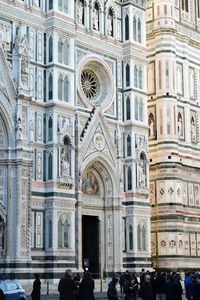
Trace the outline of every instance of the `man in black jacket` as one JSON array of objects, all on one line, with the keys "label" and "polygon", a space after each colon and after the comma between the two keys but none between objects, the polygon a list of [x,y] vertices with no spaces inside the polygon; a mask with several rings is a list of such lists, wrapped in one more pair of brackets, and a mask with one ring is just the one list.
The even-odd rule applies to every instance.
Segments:
[{"label": "man in black jacket", "polygon": [[144,278],[144,282],[141,284],[139,292],[139,296],[144,300],[153,300],[153,292],[152,287],[150,282],[151,278],[150,280],[150,275],[148,274],[146,274]]},{"label": "man in black jacket", "polygon": [[58,287],[58,290],[60,294],[60,300],[73,300],[74,298],[74,292],[76,289],[77,288],[75,283],[72,278],[72,273],[70,269],[68,269],[67,271],[66,269],[65,275],[62,279],[61,277]]}]

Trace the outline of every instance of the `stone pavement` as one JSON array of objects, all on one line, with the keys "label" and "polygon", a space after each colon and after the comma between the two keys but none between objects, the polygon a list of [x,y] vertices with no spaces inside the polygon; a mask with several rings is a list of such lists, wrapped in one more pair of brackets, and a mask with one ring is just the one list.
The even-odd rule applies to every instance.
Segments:
[{"label": "stone pavement", "polygon": [[[59,300],[59,295],[57,294],[53,294],[55,295],[43,295],[41,296],[41,300]],[[107,300],[106,293],[107,292],[95,292],[95,299],[100,300]],[[28,295],[27,300],[31,300],[31,297],[29,296]],[[183,295],[182,300],[186,300],[185,295],[184,297]],[[120,298],[123,299],[124,299],[124,297]],[[137,299],[139,300],[139,298]]]}]

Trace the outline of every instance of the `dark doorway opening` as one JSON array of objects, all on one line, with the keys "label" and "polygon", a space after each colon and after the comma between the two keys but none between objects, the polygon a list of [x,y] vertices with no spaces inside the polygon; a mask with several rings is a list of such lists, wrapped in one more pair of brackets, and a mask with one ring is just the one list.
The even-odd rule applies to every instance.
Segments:
[{"label": "dark doorway opening", "polygon": [[88,268],[88,271],[92,273],[93,278],[98,278],[99,276],[99,222],[98,217],[94,216],[87,216],[83,215],[82,218],[82,261],[83,267],[84,269]]}]

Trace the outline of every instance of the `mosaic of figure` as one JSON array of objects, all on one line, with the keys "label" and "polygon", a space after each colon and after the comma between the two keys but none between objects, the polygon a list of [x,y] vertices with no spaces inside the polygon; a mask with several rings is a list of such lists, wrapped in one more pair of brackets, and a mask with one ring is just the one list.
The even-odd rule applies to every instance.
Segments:
[{"label": "mosaic of figure", "polygon": [[83,193],[90,195],[94,195],[97,194],[98,190],[98,182],[94,174],[90,171],[88,172],[87,172],[86,176],[83,180],[82,187]]}]

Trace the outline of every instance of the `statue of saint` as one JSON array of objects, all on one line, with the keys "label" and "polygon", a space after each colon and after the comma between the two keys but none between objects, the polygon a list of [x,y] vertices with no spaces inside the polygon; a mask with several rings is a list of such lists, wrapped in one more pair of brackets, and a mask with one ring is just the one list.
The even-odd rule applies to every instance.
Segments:
[{"label": "statue of saint", "polygon": [[154,137],[154,122],[152,118],[150,121],[150,137]]},{"label": "statue of saint", "polygon": [[109,15],[108,14],[107,23],[107,35],[108,35],[112,36],[113,32],[113,27],[112,22],[113,20],[111,16]]},{"label": "statue of saint", "polygon": [[191,138],[194,142],[196,139],[196,130],[194,120],[192,120],[191,125]]},{"label": "statue of saint", "polygon": [[182,130],[182,119],[179,117],[177,124],[178,132],[178,136],[181,137],[183,133]]},{"label": "statue of saint", "polygon": [[18,118],[16,128],[16,139],[17,143],[20,143],[22,139],[22,127],[21,118]]},{"label": "statue of saint", "polygon": [[70,175],[70,165],[68,161],[67,157],[65,153],[65,152],[64,148],[62,151],[61,164],[61,173],[62,177],[69,177]]},{"label": "statue of saint", "polygon": [[139,163],[138,166],[138,180],[139,186],[140,188],[144,188],[146,185],[146,176],[144,172],[144,167],[142,163]]},{"label": "statue of saint", "polygon": [[78,23],[83,24],[83,12],[84,6],[82,2],[80,0],[77,5],[77,19]]}]

